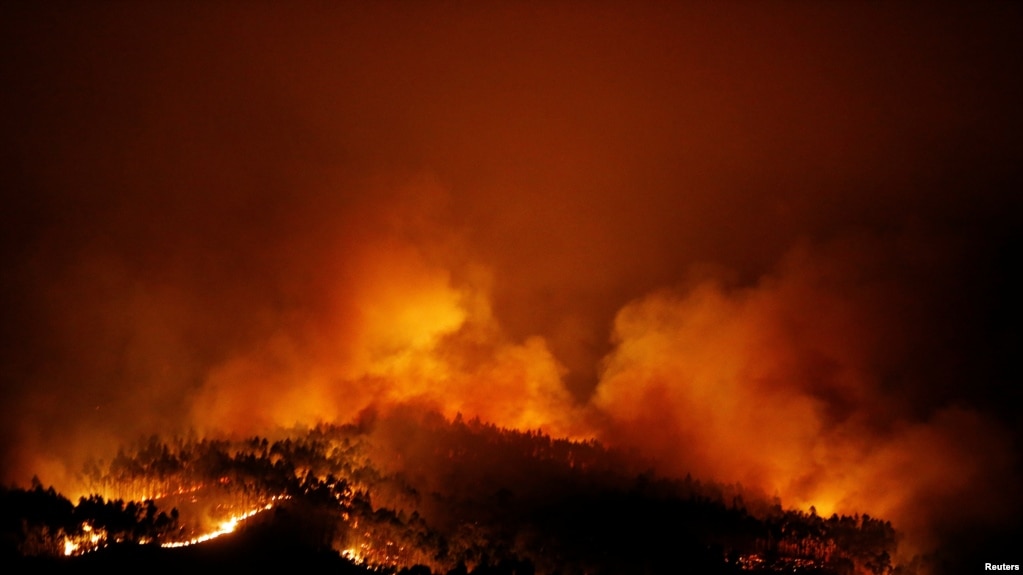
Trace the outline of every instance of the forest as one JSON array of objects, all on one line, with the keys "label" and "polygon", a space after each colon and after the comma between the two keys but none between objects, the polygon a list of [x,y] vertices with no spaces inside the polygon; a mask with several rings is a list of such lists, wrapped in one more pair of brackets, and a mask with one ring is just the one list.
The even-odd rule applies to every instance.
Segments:
[{"label": "forest", "polygon": [[890,522],[864,514],[830,517],[783,507],[780,501],[737,485],[658,476],[638,457],[591,441],[556,439],[539,431],[505,430],[477,419],[448,421],[436,414],[369,414],[351,425],[324,425],[247,439],[151,436],[121,449],[110,461],[89,460],[79,479],[91,494],[75,503],[37,480],[30,488],[4,487],[0,493],[0,553],[9,564],[58,566],[72,570],[92,562],[118,562],[118,558],[144,556],[182,565],[215,560],[197,549],[228,549],[223,556],[251,562],[273,552],[316,559],[337,572],[563,574],[663,573],[685,571],[699,573],[786,573],[904,575],[916,572],[916,565],[895,565],[898,535]]}]

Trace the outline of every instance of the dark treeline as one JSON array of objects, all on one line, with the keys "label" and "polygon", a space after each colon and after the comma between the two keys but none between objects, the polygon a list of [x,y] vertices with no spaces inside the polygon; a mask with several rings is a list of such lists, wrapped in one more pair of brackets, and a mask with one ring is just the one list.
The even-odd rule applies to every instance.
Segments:
[{"label": "dark treeline", "polygon": [[[864,515],[828,517],[782,508],[781,503],[735,485],[658,477],[631,456],[588,442],[554,439],[542,433],[507,430],[475,420],[449,422],[437,415],[390,414],[366,416],[357,424],[297,430],[273,441],[258,436],[242,440],[152,437],[123,450],[109,463],[89,462],[81,479],[97,494],[74,505],[50,489],[4,490],[4,543],[6,553],[62,555],[65,538],[83,541],[83,525],[102,530],[109,540],[133,542],[186,540],[203,531],[202,522],[270,505],[253,525],[286,525],[289,536],[313,553],[329,552],[355,563],[395,573],[672,573],[682,570],[704,573],[805,573],[894,575],[915,572],[910,566],[893,565],[898,538],[890,523]],[[101,494],[131,495],[145,503],[104,500]]]},{"label": "dark treeline", "polygon": [[177,510],[161,511],[153,501],[142,502],[105,499],[97,494],[81,498],[76,505],[57,492],[52,486],[45,490],[36,478],[30,489],[0,487],[0,533],[3,557],[44,556],[60,556],[73,554],[84,548],[98,548],[113,543],[145,544],[173,538],[180,533]]}]

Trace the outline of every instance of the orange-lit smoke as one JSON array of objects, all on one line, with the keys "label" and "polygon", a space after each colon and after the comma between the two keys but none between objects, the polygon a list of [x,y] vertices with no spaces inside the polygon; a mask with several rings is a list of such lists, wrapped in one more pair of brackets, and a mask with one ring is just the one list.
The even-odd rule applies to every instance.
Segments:
[{"label": "orange-lit smoke", "polygon": [[649,456],[664,473],[734,482],[781,497],[785,504],[823,513],[869,513],[890,519],[910,533],[910,550],[928,549],[935,524],[1004,520],[1015,509],[1000,496],[1012,482],[1014,460],[1007,430],[975,410],[928,397],[929,372],[912,364],[938,346],[926,332],[936,304],[912,284],[931,280],[948,265],[941,241],[909,230],[895,239],[856,235],[822,245],[798,244],[772,271],[751,285],[736,285],[723,274],[696,270],[684,285],[656,290],[622,307],[614,320],[611,352],[601,361],[599,382],[589,401],[574,401],[564,383],[565,370],[540,334],[515,342],[504,333],[490,306],[490,274],[481,266],[455,260],[450,244],[442,258],[429,242],[412,243],[392,235],[361,243],[351,255],[329,308],[333,312],[312,331],[277,332],[264,343],[211,369],[193,404],[194,423],[201,428],[251,434],[278,427],[326,421],[351,421],[366,409],[412,404],[521,429],[541,428],[555,435],[598,438]]},{"label": "orange-lit smoke", "polygon": [[540,427],[559,436],[571,433],[574,407],[560,380],[564,370],[540,335],[513,342],[504,333],[491,311],[488,270],[472,263],[460,266],[458,279],[431,254],[433,237],[418,243],[384,233],[372,234],[345,248],[343,267],[329,292],[325,315],[297,330],[276,332],[265,341],[213,368],[195,398],[193,408],[194,424],[203,429],[255,434],[271,429],[325,421],[352,421],[363,409],[413,403],[440,411],[449,418],[461,413],[511,428],[532,429]]},{"label": "orange-lit smoke", "polygon": [[639,448],[674,473],[698,472],[723,481],[735,481],[780,495],[785,503],[806,509],[813,504],[821,514],[865,512],[890,519],[911,536],[906,540],[913,551],[931,548],[934,528],[953,522],[965,524],[1007,520],[1016,508],[1010,496],[1015,464],[1008,430],[977,411],[929,400],[926,381],[912,381],[922,374],[905,371],[930,325],[912,324],[929,305],[923,293],[910,293],[893,272],[929,264],[896,243],[882,245],[862,238],[825,247],[793,249],[776,272],[747,287],[728,287],[714,278],[697,278],[683,288],[655,292],[627,305],[618,313],[614,328],[615,350],[606,358],[594,405],[611,420],[605,438]]},{"label": "orange-lit smoke", "polygon": [[5,205],[0,211],[0,395],[0,476],[26,484],[34,473],[64,489],[90,452],[106,459],[140,435],[196,430],[268,435],[281,426],[352,420],[365,410],[407,403],[556,435],[591,436],[652,456],[663,471],[757,486],[791,504],[879,514],[922,534],[954,524],[994,523],[1020,505],[1012,485],[1023,430],[1008,405],[1019,397],[1019,283],[1007,272],[1020,262],[1020,12],[1010,5],[901,7],[797,3],[641,3],[481,5],[404,4],[249,6],[213,3],[177,11],[155,3],[7,6],[0,18],[5,110]]}]

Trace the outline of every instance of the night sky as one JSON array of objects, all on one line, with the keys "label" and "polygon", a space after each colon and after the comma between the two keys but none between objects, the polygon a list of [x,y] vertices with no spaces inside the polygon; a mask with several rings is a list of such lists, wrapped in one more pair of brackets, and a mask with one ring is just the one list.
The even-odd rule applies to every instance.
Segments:
[{"label": "night sky", "polygon": [[1020,291],[1023,155],[1023,10],[1013,3],[731,2],[715,3],[457,2],[4,2],[0,10],[3,206],[0,210],[0,469],[4,481],[26,484],[33,474],[68,491],[85,456],[108,454],[140,435],[188,431],[247,434],[318,421],[349,421],[363,410],[404,404],[629,448],[657,462],[659,472],[742,482],[799,507],[888,516],[923,549],[958,529],[997,529],[1020,512]]}]

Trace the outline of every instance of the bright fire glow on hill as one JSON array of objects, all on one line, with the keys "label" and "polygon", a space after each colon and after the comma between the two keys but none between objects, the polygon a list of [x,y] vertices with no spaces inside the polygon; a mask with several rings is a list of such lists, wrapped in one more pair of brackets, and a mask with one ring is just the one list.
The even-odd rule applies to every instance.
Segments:
[{"label": "bright fire glow on hill", "polygon": [[250,518],[263,511],[269,510],[274,506],[271,504],[267,504],[260,508],[254,509],[240,515],[234,516],[220,523],[216,530],[202,535],[186,541],[167,542],[160,545],[165,548],[175,548],[184,547],[201,543],[212,540],[223,535],[234,532],[242,521]]},{"label": "bright fire glow on hill", "polygon": [[65,536],[63,544],[63,551],[65,556],[69,556],[78,555],[95,550],[105,544],[107,535],[105,529],[94,529],[92,525],[85,523],[82,526],[82,535],[75,537]]}]

